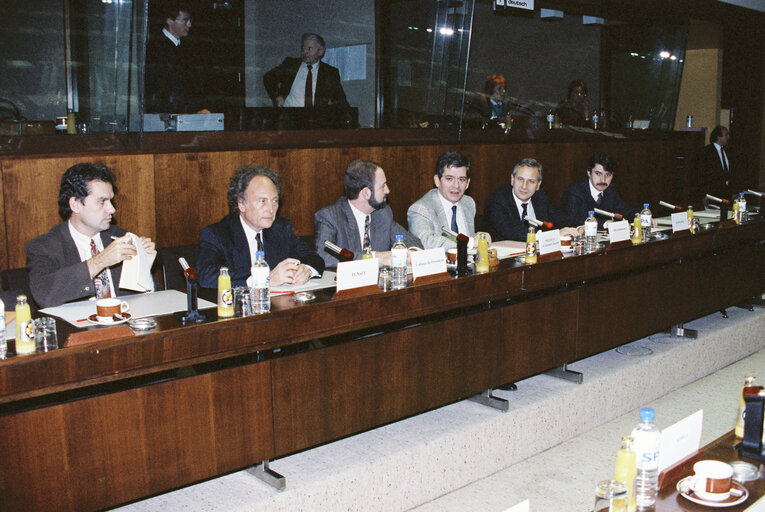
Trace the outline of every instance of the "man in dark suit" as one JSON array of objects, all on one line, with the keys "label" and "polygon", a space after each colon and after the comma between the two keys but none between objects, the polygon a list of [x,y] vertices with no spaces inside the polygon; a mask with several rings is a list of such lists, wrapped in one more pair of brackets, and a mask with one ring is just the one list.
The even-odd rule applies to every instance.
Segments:
[{"label": "man in dark suit", "polygon": [[261,166],[248,166],[236,170],[229,183],[228,192],[229,214],[220,221],[204,228],[199,236],[200,252],[197,263],[201,287],[216,288],[220,267],[228,267],[233,287],[247,285],[256,253],[261,249],[270,268],[270,286],[278,286],[284,284],[304,284],[312,277],[321,275],[324,269],[324,261],[295,235],[292,224],[288,219],[277,216],[281,191],[280,178],[276,172]]},{"label": "man in dark suit", "polygon": [[278,66],[268,71],[264,76],[263,81],[268,94],[276,107],[338,107],[342,109],[349,109],[348,103],[340,81],[340,75],[338,69],[325,63],[320,62],[325,52],[325,43],[322,37],[316,34],[307,33],[302,36],[301,58],[287,58]]},{"label": "man in dark suit", "polygon": [[[598,208],[605,211],[621,214],[627,221],[632,221],[637,211],[629,206],[620,196],[612,182],[616,166],[614,159],[609,153],[597,152],[591,158],[587,168],[587,177],[571,184],[564,192],[561,202],[561,208],[567,217],[569,222],[575,225],[582,225],[587,217],[588,211]],[[598,221],[598,229],[604,229],[604,223],[609,219],[597,217]],[[655,219],[653,227],[656,227]]]},{"label": "man in dark suit", "polygon": [[[723,199],[730,199],[735,190],[733,182],[734,174],[727,148],[730,138],[728,128],[721,126],[716,126],[710,133],[710,144],[704,147],[701,154],[700,163],[701,170],[700,177],[700,191],[703,195],[710,194]],[[709,202],[705,197],[704,204]]]},{"label": "man in dark suit", "polygon": [[403,234],[406,247],[422,247],[420,240],[394,221],[392,210],[387,204],[388,188],[384,171],[379,163],[366,160],[354,160],[347,167],[344,178],[344,189],[345,195],[333,204],[319,210],[314,216],[315,228],[315,247],[328,266],[336,266],[338,262],[337,256],[324,247],[324,241],[329,241],[354,253],[354,259],[360,259],[366,247],[384,264],[390,264],[390,250],[395,242],[395,235]]},{"label": "man in dark suit", "polygon": [[[25,249],[29,270],[30,286],[34,300],[41,307],[49,307],[84,298],[97,297],[109,297],[126,293],[118,288],[121,270],[121,262],[136,254],[136,248],[126,230],[111,224],[115,209],[112,203],[115,191],[113,173],[104,166],[88,163],[79,163],[69,168],[62,176],[58,201],[60,215],[65,222],[55,226],[47,233],[35,238],[28,243]],[[140,238],[141,242],[148,255],[153,259],[156,255],[155,245],[149,238]]]},{"label": "man in dark suit", "polygon": [[502,186],[491,194],[487,200],[485,208],[485,215],[488,226],[488,230],[493,240],[508,240],[525,241],[529,227],[528,222],[522,219],[526,217],[545,222],[552,222],[554,227],[560,229],[562,235],[574,235],[579,234],[575,228],[565,227],[566,219],[556,207],[552,206],[545,192],[540,189],[542,181],[542,165],[534,159],[526,158],[517,163],[513,169],[510,183]]}]

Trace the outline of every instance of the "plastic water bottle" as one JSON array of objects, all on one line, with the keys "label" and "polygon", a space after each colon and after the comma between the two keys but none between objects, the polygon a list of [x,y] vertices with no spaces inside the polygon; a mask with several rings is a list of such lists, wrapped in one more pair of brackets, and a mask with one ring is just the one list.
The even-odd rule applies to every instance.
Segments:
[{"label": "plastic water bottle", "polygon": [[659,446],[661,433],[654,423],[654,410],[650,408],[641,408],[640,413],[640,422],[631,433],[634,440],[634,449],[636,456],[637,475],[635,479],[635,493],[638,508],[654,506],[656,500],[658,485],[658,468]]},{"label": "plastic water bottle", "polygon": [[643,243],[651,239],[652,218],[652,214],[649,208],[649,203],[643,203],[643,209],[640,214],[640,218],[642,238]]},{"label": "plastic water bottle", "polygon": [[264,258],[264,251],[256,251],[256,259],[251,269],[251,274],[253,283],[252,294],[252,305],[254,314],[262,314],[270,311],[270,269]]},{"label": "plastic water bottle", "polygon": [[393,290],[402,289],[407,286],[407,248],[404,243],[402,234],[397,234],[395,237],[395,243],[391,250],[392,276],[391,287]]},{"label": "plastic water bottle", "polygon": [[594,211],[590,210],[584,224],[585,230],[585,248],[586,252],[594,252],[598,248],[597,239],[597,230],[598,228],[597,221],[594,215]]},{"label": "plastic water bottle", "polygon": [[548,129],[552,129],[554,126],[555,116],[552,110],[550,109],[547,114],[546,116],[547,126],[548,124]]},{"label": "plastic water bottle", "polygon": [[7,341],[5,337],[5,307],[4,302],[0,298],[0,359],[5,359],[7,354]]},{"label": "plastic water bottle", "polygon": [[748,221],[747,204],[744,192],[740,192],[737,199],[739,206],[739,213],[740,223],[744,223]]}]

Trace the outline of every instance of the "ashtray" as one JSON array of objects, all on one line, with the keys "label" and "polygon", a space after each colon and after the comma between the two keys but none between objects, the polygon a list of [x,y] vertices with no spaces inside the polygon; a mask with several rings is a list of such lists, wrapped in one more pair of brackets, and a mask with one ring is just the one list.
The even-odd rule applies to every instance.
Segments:
[{"label": "ashtray", "polygon": [[313,301],[317,297],[313,293],[309,292],[298,292],[293,295],[293,300],[297,302],[305,303]]},{"label": "ashtray", "polygon": [[733,461],[728,464],[733,468],[733,480],[740,482],[747,482],[756,480],[760,477],[758,468],[753,464],[743,461]]},{"label": "ashtray", "polygon": [[145,317],[129,320],[128,324],[132,329],[139,330],[149,330],[154,328],[158,325],[155,319],[150,317]]}]

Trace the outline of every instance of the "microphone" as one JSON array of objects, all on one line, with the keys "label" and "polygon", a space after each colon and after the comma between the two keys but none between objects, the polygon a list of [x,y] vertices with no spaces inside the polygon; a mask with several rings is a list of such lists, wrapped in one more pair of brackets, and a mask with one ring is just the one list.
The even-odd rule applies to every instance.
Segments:
[{"label": "microphone", "polygon": [[551,222],[546,221],[542,221],[528,217],[528,215],[526,215],[523,220],[528,222],[536,226],[537,227],[543,227],[549,229],[553,228],[553,223]]},{"label": "microphone", "polygon": [[349,250],[345,248],[340,247],[327,240],[324,241],[324,246],[329,249],[341,257],[339,258],[345,261],[349,261],[354,259],[354,253]]},{"label": "microphone", "polygon": [[704,196],[708,199],[724,204],[730,204],[729,200],[719,198],[715,196],[708,194]]},{"label": "microphone", "polygon": [[667,208],[676,210],[677,211],[685,211],[682,207],[671,204],[663,201],[659,201],[659,204]]},{"label": "microphone", "polygon": [[442,234],[448,237],[453,238],[459,242],[465,242],[465,243],[469,242],[469,237],[461,233],[455,232],[449,229],[444,226],[441,227]]},{"label": "microphone", "polygon": [[594,208],[595,212],[613,219],[618,219],[620,220],[624,218],[623,215],[622,215],[618,213],[614,213],[599,209],[600,208]]},{"label": "microphone", "polygon": [[758,196],[762,198],[765,198],[765,193],[759,192],[749,189],[748,189],[744,192],[748,194]]},{"label": "microphone", "polygon": [[184,257],[180,257],[178,260],[183,270],[185,277],[191,280],[195,280],[198,279],[198,275],[194,269],[188,264]]}]

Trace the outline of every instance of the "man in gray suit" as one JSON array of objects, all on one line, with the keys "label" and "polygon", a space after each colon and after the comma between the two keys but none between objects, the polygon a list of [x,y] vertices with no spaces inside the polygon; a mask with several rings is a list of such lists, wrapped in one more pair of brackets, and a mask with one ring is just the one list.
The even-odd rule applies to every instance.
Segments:
[{"label": "man in gray suit", "polygon": [[354,259],[361,259],[365,249],[369,250],[384,264],[390,264],[390,250],[395,241],[395,235],[402,234],[407,247],[422,247],[421,241],[393,220],[392,210],[387,204],[388,188],[384,171],[379,163],[367,160],[354,160],[347,167],[344,178],[344,195],[333,204],[318,211],[314,216],[316,252],[320,254],[328,267],[336,267],[338,262],[337,255],[326,249],[323,243],[327,240],[354,253]]},{"label": "man in gray suit", "polygon": [[455,232],[461,233],[471,237],[475,235],[474,219],[476,210],[475,201],[465,194],[470,182],[471,171],[469,158],[456,151],[450,151],[439,156],[434,177],[436,188],[430,190],[421,198],[409,207],[407,214],[408,225],[412,233],[420,239],[426,249],[440,247],[449,248],[456,247],[456,242],[442,234],[441,228],[445,226]]}]

